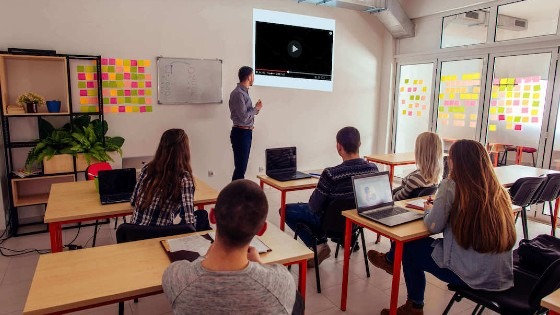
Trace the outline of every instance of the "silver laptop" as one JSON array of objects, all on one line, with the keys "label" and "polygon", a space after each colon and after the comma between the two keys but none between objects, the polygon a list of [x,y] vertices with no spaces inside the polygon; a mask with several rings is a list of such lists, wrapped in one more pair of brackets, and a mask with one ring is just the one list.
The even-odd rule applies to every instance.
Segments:
[{"label": "silver laptop", "polygon": [[388,172],[380,172],[378,173],[354,176],[352,180],[357,209],[359,215],[387,226],[394,226],[413,221],[418,220],[423,218],[423,214],[418,213],[401,207],[395,207],[390,186]]}]

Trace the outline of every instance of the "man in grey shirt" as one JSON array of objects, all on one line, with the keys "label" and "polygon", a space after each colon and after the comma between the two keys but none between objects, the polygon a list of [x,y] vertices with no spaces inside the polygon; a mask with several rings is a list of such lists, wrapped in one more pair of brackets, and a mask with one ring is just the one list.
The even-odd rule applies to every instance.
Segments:
[{"label": "man in grey shirt", "polygon": [[266,197],[258,185],[248,180],[237,180],[226,186],[219,194],[215,208],[210,213],[210,220],[217,225],[216,238],[205,257],[192,262],[180,261],[172,263],[164,273],[162,282],[164,291],[172,305],[174,314],[291,314],[296,298],[296,287],[293,277],[285,267],[279,264],[267,265],[262,264],[258,252],[248,244],[256,234],[262,235],[266,229],[266,219],[268,208]]},{"label": "man in grey shirt", "polygon": [[249,67],[245,66],[239,69],[238,76],[240,81],[230,95],[229,105],[233,126],[230,134],[230,138],[234,155],[234,164],[235,168],[231,181],[244,178],[247,167],[250,151],[252,139],[252,133],[254,121],[254,116],[258,114],[263,105],[260,98],[253,108],[251,99],[248,93],[249,87],[253,85],[254,77],[253,69]]}]

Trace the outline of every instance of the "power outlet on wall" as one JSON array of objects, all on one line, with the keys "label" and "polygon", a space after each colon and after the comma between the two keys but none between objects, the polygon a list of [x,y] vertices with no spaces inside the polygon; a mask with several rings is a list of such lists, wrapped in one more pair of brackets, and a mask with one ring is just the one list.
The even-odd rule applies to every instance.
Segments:
[{"label": "power outlet on wall", "polygon": [[264,172],[264,168],[261,166],[259,166],[258,171],[260,173]]},{"label": "power outlet on wall", "polygon": [[208,172],[208,177],[213,177],[214,175],[214,171],[210,170]]}]

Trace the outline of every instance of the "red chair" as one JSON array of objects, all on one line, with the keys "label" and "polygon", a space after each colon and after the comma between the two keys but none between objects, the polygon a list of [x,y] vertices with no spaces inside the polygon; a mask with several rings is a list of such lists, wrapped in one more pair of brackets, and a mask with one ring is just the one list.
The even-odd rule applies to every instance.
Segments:
[{"label": "red chair", "polygon": [[519,146],[517,148],[517,164],[521,164],[522,160],[522,153],[531,153],[532,157],[533,165],[535,168],[536,164],[535,158],[534,154],[537,152],[537,148]]}]

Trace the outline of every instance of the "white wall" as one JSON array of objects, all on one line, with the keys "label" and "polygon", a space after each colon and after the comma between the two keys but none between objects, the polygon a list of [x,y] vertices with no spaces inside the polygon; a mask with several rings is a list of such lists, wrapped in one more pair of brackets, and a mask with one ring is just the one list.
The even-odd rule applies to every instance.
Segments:
[{"label": "white wall", "polygon": [[[233,159],[229,137],[231,125],[227,103],[230,91],[236,86],[237,70],[241,65],[252,65],[252,8],[259,8],[336,19],[336,40],[334,70],[334,88],[333,93],[254,86],[250,91],[253,100],[262,99],[264,108],[256,119],[252,150],[246,178],[255,179],[259,167],[264,166],[264,149],[270,147],[295,145],[298,149],[298,164],[300,169],[320,168],[341,162],[335,151],[335,132],[348,124],[357,127],[362,135],[362,155],[371,153],[377,146],[377,141],[385,142],[384,134],[379,134],[378,118],[380,105],[380,83],[386,84],[388,77],[381,77],[384,58],[392,58],[391,50],[386,51],[384,45],[391,42],[384,27],[371,15],[348,10],[309,5],[283,0],[163,0],[98,0],[94,1],[76,0],[0,0],[0,51],[12,47],[46,49],[56,49],[59,53],[98,54],[108,57],[155,60],[157,56],[223,59],[223,88],[224,104],[165,106],[154,105],[154,113],[138,114],[106,114],[111,134],[125,137],[124,157],[153,155],[163,130],[174,127],[185,128],[191,140],[194,173],[218,189],[229,182],[233,169]],[[211,179],[207,177],[208,169],[216,173]],[[152,74],[157,74],[152,65]],[[386,125],[386,116],[381,124]]]}]

